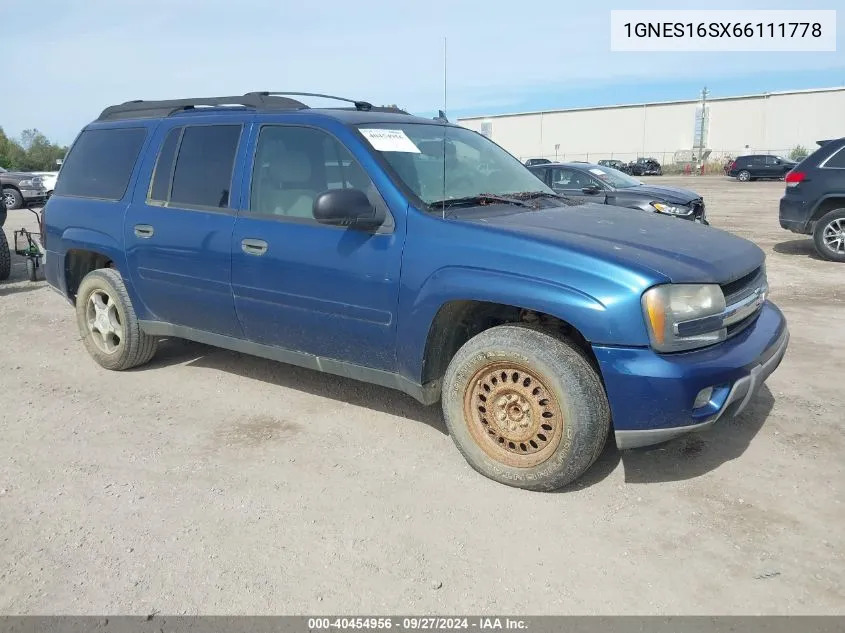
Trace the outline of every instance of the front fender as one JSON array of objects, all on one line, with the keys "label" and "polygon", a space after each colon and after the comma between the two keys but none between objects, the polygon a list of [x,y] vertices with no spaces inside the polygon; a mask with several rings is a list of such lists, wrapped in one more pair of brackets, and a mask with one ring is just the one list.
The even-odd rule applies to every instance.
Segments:
[{"label": "front fender", "polygon": [[412,380],[420,381],[429,331],[440,308],[451,301],[468,300],[490,302],[542,312],[560,318],[574,327],[591,343],[610,345],[618,344],[647,345],[648,340],[639,305],[640,295],[620,286],[613,288],[606,284],[596,284],[602,290],[594,296],[568,285],[509,272],[453,266],[439,269],[427,278],[411,303],[403,312],[398,324],[398,355],[401,373]]}]

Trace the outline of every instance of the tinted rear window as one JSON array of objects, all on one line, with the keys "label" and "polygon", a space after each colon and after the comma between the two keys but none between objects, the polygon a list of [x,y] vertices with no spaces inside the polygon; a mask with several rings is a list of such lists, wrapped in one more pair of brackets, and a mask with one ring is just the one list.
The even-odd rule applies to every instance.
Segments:
[{"label": "tinted rear window", "polygon": [[228,208],[235,157],[241,132],[241,125],[214,125],[190,127],[185,128],[179,150],[171,186],[170,204],[177,206],[220,208]]},{"label": "tinted rear window", "polygon": [[835,168],[845,168],[845,147],[840,149],[827,160],[824,167]]},{"label": "tinted rear window", "polygon": [[61,174],[56,186],[55,194],[109,200],[119,200],[124,196],[134,167],[146,135],[146,128],[121,128],[117,129],[95,129],[83,131],[74,144],[61,169]]}]

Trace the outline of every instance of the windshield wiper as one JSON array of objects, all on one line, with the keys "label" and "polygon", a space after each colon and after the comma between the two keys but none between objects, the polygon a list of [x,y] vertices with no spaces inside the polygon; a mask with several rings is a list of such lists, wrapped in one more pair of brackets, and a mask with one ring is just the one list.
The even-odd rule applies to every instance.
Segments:
[{"label": "windshield wiper", "polygon": [[429,203],[429,207],[433,210],[444,207],[449,208],[457,206],[474,206],[478,205],[482,206],[490,204],[507,204],[526,207],[531,207],[531,205],[519,199],[491,194],[480,194],[476,195],[442,200]]},{"label": "windshield wiper", "polygon": [[535,200],[543,198],[548,198],[565,202],[570,205],[577,205],[582,203],[578,200],[567,196],[552,192],[536,191],[528,191],[524,192],[520,192],[507,195],[518,200]]}]

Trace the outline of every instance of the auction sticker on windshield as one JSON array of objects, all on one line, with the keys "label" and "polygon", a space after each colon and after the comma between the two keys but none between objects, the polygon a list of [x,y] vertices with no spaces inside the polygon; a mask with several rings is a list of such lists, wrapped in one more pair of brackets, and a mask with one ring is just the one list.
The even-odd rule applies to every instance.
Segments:
[{"label": "auction sticker on windshield", "polygon": [[607,173],[602,170],[594,168],[591,168],[589,171],[594,174],[597,175],[601,176],[606,175],[606,174]]},{"label": "auction sticker on windshield", "polygon": [[391,129],[360,129],[361,133],[377,151],[390,152],[421,153],[419,149],[404,132],[403,130]]}]

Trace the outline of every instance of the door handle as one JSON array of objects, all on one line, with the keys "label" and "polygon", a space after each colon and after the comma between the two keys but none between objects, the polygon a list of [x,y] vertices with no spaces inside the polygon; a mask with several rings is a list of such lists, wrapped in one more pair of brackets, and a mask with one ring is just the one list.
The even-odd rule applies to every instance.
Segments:
[{"label": "door handle", "polygon": [[245,239],[241,241],[241,246],[244,253],[259,256],[267,252],[268,248],[267,242],[257,239]]},{"label": "door handle", "polygon": [[143,224],[139,224],[134,226],[134,232],[137,237],[142,238],[149,238],[153,236],[154,232],[154,228],[150,225]]}]

